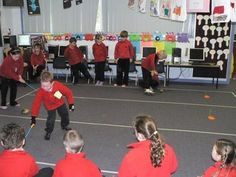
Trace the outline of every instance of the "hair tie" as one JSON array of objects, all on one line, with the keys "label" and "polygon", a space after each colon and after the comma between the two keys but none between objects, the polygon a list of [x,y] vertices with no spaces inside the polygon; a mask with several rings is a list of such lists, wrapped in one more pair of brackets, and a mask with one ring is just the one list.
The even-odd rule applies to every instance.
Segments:
[{"label": "hair tie", "polygon": [[150,135],[149,140],[153,135],[157,135],[158,133],[157,129],[156,131],[155,131]]}]

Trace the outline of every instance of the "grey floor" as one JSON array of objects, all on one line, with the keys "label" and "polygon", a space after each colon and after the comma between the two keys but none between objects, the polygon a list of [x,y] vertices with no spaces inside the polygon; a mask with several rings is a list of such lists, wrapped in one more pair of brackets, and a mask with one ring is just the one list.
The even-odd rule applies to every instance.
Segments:
[{"label": "grey floor", "polygon": [[[70,113],[71,127],[80,131],[85,140],[85,146],[84,150],[87,154],[88,158],[92,159],[102,170],[104,175],[109,176],[115,175],[118,169],[123,156],[127,152],[126,145],[135,141],[131,125],[133,119],[139,114],[150,114],[157,120],[160,131],[167,143],[173,146],[176,152],[179,163],[178,171],[172,176],[177,177],[195,177],[202,174],[205,168],[212,164],[211,155],[211,148],[216,139],[221,138],[227,138],[236,142],[235,122],[236,108],[236,81],[232,81],[230,85],[220,85],[218,90],[210,84],[172,84],[167,87],[163,94],[158,92],[153,96],[148,96],[143,93],[142,89],[132,86],[125,88],[115,87],[107,85],[100,87],[96,87],[91,84],[68,85],[74,92],[76,109],[75,112]],[[36,127],[32,129],[27,139],[26,150],[33,154],[41,167],[48,166],[53,166],[60,159],[64,156],[64,149],[62,143],[62,137],[64,132],[60,129],[60,121],[58,120],[50,141],[43,140],[46,115],[45,109],[41,109],[40,115],[37,121]],[[0,126],[10,122],[16,122],[23,126],[27,131],[30,125],[30,115],[20,115],[21,108],[31,108],[34,92],[30,87],[19,87],[18,96],[21,107],[15,108],[10,107],[6,111],[0,110]],[[210,111],[216,116],[216,121],[208,121],[208,115]],[[202,97],[207,94],[211,97],[208,101]],[[39,85],[32,84],[33,88]]]}]

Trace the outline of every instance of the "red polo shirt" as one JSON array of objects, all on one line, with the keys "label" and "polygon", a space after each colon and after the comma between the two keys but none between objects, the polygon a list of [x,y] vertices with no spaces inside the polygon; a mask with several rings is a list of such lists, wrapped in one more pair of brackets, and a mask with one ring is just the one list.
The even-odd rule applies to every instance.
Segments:
[{"label": "red polo shirt", "polygon": [[21,150],[17,151],[5,150],[0,154],[0,176],[3,177],[31,177],[35,176],[38,172],[38,170],[39,170],[35,160],[31,155],[26,152]]},{"label": "red polo shirt", "polygon": [[99,169],[96,165],[95,163],[94,163],[90,160],[86,159],[85,154],[86,153],[71,154],[73,153],[67,153],[64,159],[61,160],[57,163],[55,168],[54,171],[53,177],[95,177],[102,177],[101,173]]},{"label": "red polo shirt", "polygon": [[93,53],[95,61],[96,62],[104,62],[106,60],[107,56],[107,49],[104,43],[99,43],[101,44],[95,43],[94,42],[92,49],[93,49]]},{"label": "red polo shirt", "polygon": [[40,51],[39,55],[38,55],[34,53],[32,53],[31,57],[31,61],[30,59],[31,62],[32,67],[34,65],[45,65],[45,57],[43,53],[41,52]]},{"label": "red polo shirt", "polygon": [[[52,91],[48,92],[41,88],[39,88],[34,99],[32,106],[32,116],[38,117],[36,116],[38,116],[41,104],[43,101],[44,107],[45,105],[46,110],[53,110],[59,107],[65,103],[64,99],[64,95],[66,97],[68,104],[74,104],[74,100],[72,91],[70,89],[59,82],[57,81],[53,81]],[[58,91],[63,95],[60,99],[55,97],[54,94]]]},{"label": "red polo shirt", "polygon": [[221,169],[222,162],[217,162],[212,166],[211,166],[205,171],[203,176],[201,177],[211,177],[215,175],[218,177],[227,177],[225,176],[232,177],[236,177],[236,166],[230,165],[226,166],[222,168]]},{"label": "red polo shirt", "polygon": [[139,142],[130,145],[127,147],[131,148],[127,154],[125,156],[120,166],[119,172],[118,173],[118,177],[167,177],[171,177],[171,174],[175,172],[177,169],[178,162],[177,161],[175,153],[172,147],[167,144],[165,144],[165,155],[160,167],[153,167],[151,162],[150,155],[150,148],[151,142],[148,140]]},{"label": "red polo shirt", "polygon": [[155,70],[156,72],[156,68],[158,60],[156,62],[155,59],[156,54],[151,54],[149,55],[145,58],[142,60],[142,62],[141,66],[146,69],[146,70],[151,71]]},{"label": "red polo shirt", "polygon": [[72,48],[68,46],[65,50],[64,55],[65,58],[67,58],[70,65],[74,65],[82,62],[83,58],[83,54],[80,49],[76,46],[75,46]]},{"label": "red polo shirt", "polygon": [[125,40],[118,41],[118,42],[115,47],[114,58],[116,59],[120,58],[118,59],[132,59],[134,56],[134,49],[131,42],[129,40],[125,39]]},{"label": "red polo shirt", "polygon": [[2,65],[1,63],[0,71],[0,75],[5,78],[12,79],[18,81],[19,81],[19,75],[22,75],[23,74],[24,64],[22,56],[17,60],[16,61],[10,56],[12,55],[8,55],[3,61]]}]

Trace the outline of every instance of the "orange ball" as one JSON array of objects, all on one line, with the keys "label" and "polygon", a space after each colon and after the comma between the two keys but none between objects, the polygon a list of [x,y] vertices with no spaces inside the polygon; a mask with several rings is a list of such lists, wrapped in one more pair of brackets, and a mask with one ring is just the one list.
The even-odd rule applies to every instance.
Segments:
[{"label": "orange ball", "polygon": [[208,95],[204,95],[204,99],[210,99],[210,96]]},{"label": "orange ball", "polygon": [[216,118],[214,115],[208,115],[208,120],[214,121]]}]

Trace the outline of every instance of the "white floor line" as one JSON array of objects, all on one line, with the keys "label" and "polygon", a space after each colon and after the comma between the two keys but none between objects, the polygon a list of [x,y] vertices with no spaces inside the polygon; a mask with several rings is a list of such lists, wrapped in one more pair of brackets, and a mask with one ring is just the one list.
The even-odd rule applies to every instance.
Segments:
[{"label": "white floor line", "polygon": [[[35,90],[28,92],[28,93],[21,96],[17,98],[16,97],[16,101],[21,99],[29,95],[30,96],[32,96],[30,95],[36,91],[37,90]],[[7,106],[8,105],[11,103],[7,102]]]},{"label": "white floor line", "polygon": [[[166,88],[162,87],[166,90],[184,91],[195,92],[211,93],[220,93],[229,94],[233,93],[231,91],[227,91],[213,90],[209,90],[193,89],[188,89],[176,88],[164,87]],[[123,88],[119,87],[115,87],[112,85],[104,85],[100,87],[115,88],[119,88],[123,89],[127,88],[132,89],[138,89],[142,90],[142,88],[140,87],[130,86]],[[79,86],[83,86],[96,87],[95,85],[82,84],[78,84]],[[70,85],[72,84],[67,84]]]},{"label": "white floor line", "polygon": [[[206,104],[194,103],[190,103],[182,102],[184,103],[176,102],[168,102],[158,101],[142,100],[126,99],[111,98],[97,97],[78,97],[74,96],[75,99],[93,100],[95,100],[110,101],[127,102],[131,102],[142,103],[146,103],[163,104],[179,105],[192,106],[209,107],[223,108],[236,109],[236,106],[228,106],[222,105]],[[32,96],[34,95],[30,95],[28,96]]]},{"label": "white floor line", "polygon": [[[231,136],[236,137],[236,134],[227,133],[223,132],[217,132],[203,131],[197,130],[179,129],[163,128],[159,128],[159,130],[163,131],[176,132],[181,132],[190,133],[201,134],[216,135],[227,136]],[[98,123],[86,122],[74,121],[70,121],[70,123],[75,124],[89,125],[96,126],[116,127],[119,128],[131,128],[133,127],[128,125],[112,124],[106,124]],[[18,118],[29,120],[31,119],[31,117],[21,116],[15,116],[0,114],[0,117],[4,117],[15,118],[20,119]],[[37,118],[37,120],[46,121],[46,119],[42,118]],[[57,119],[56,122],[60,122],[61,121]]]},{"label": "white floor line", "polygon": [[[57,164],[52,163],[42,162],[37,161],[36,163],[40,165],[53,166],[53,167]],[[102,173],[114,174],[118,174],[119,173],[115,171],[105,170],[101,170]]]},{"label": "white floor line", "polygon": [[233,92],[231,92],[234,97],[236,98],[236,94]]},{"label": "white floor line", "polygon": [[129,102],[146,103],[164,104],[180,105],[193,106],[209,107],[224,108],[236,109],[236,106],[230,106],[220,105],[208,104],[192,103],[188,103],[182,102],[184,103],[174,102],[168,102],[158,101],[142,100],[126,99],[109,98],[104,98],[100,97],[102,98],[96,97],[73,97],[78,99],[95,100],[112,101]]}]

